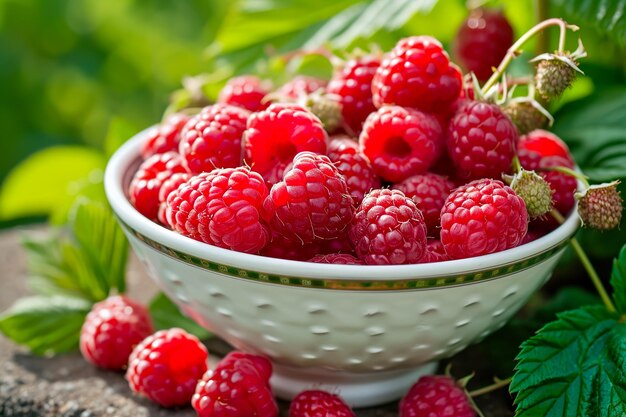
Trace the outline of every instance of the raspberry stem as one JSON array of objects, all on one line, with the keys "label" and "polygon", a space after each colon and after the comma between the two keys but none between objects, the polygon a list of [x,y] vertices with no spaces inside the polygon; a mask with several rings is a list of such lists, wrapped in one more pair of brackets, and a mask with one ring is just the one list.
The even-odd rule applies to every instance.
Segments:
[{"label": "raspberry stem", "polygon": [[509,385],[512,380],[512,376],[503,380],[496,379],[496,382],[490,385],[468,392],[469,397],[475,397],[491,392]]},{"label": "raspberry stem", "polygon": [[[584,250],[576,238],[575,236],[570,239],[570,244],[578,256],[583,266],[588,274],[594,285],[604,304],[609,312],[615,312],[616,309],[607,292],[602,283],[600,278]],[[565,219],[555,208],[550,213],[559,223],[563,223]]]},{"label": "raspberry stem", "polygon": [[558,166],[554,167],[546,168],[545,170],[551,171],[555,171],[560,172],[573,177],[581,181],[586,188],[589,188],[590,186],[588,179],[585,175],[574,170],[563,166]]},{"label": "raspberry stem", "polygon": [[518,54],[518,52],[523,45],[534,36],[547,28],[551,26],[559,26],[560,30],[558,48],[557,52],[562,52],[564,48],[567,28],[573,31],[579,30],[577,26],[567,24],[563,19],[557,18],[552,18],[543,21],[534,26],[518,39],[508,50],[504,58],[494,73],[484,85],[481,92],[484,96],[492,86],[493,87],[503,74],[506,69],[512,61]]}]

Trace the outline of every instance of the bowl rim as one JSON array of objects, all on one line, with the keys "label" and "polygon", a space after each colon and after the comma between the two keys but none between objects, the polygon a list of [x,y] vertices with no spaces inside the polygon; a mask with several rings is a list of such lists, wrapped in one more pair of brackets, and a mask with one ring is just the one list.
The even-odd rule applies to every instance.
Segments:
[{"label": "bowl rim", "polygon": [[126,142],[112,155],[107,164],[104,177],[105,193],[114,212],[123,228],[138,239],[166,255],[202,268],[242,278],[247,278],[279,284],[345,289],[390,289],[427,288],[476,282],[506,276],[539,263],[563,249],[579,228],[579,219],[575,209],[569,214],[564,223],[551,232],[533,241],[514,248],[491,254],[470,258],[433,263],[398,265],[348,265],[326,264],[280,259],[233,251],[208,244],[183,236],[152,221],[140,214],[129,202],[124,187],[131,175],[129,169],[137,164],[140,159],[140,149],[144,140],[157,126],[153,126],[136,134]]}]

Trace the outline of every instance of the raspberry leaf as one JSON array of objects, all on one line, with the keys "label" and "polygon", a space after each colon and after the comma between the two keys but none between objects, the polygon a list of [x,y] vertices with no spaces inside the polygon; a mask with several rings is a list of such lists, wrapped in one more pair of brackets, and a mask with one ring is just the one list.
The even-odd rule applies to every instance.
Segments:
[{"label": "raspberry leaf", "polygon": [[39,355],[60,353],[75,350],[78,346],[80,331],[85,317],[91,306],[89,302],[75,298],[57,295],[52,297],[38,296],[23,298],[14,303],[11,307],[0,316],[0,332],[17,343],[26,345],[32,352]]},{"label": "raspberry leaf", "polygon": [[163,293],[159,293],[150,301],[149,309],[154,326],[158,330],[168,329],[176,327],[181,328],[194,335],[200,339],[205,340],[210,338],[212,334],[188,317],[184,316],[176,305]]},{"label": "raspberry leaf", "polygon": [[[625,325],[618,322],[619,316],[609,312],[602,306],[589,306],[559,314],[556,320],[543,327],[536,335],[524,342],[517,358],[516,372],[510,387],[511,392],[517,394],[515,401],[517,408],[516,417],[550,417],[575,415],[581,417],[603,415],[598,410],[605,410],[616,404],[623,408],[626,401],[626,380],[620,368],[626,359],[626,336]],[[623,415],[619,412],[611,415]]]},{"label": "raspberry leaf", "polygon": [[613,288],[613,297],[616,307],[621,314],[626,314],[626,245],[624,245],[621,250],[618,257],[613,262],[613,266],[610,283]]},{"label": "raspberry leaf", "polygon": [[624,1],[588,0],[551,0],[550,3],[556,6],[561,6],[558,15],[563,14],[565,18],[587,28],[594,27],[601,34],[606,36],[620,44],[622,46],[626,46],[626,21],[616,16],[622,16],[624,5]]}]

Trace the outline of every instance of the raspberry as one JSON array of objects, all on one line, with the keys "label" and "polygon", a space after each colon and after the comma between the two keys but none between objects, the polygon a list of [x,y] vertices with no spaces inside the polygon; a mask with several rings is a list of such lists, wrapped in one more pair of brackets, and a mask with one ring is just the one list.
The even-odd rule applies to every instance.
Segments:
[{"label": "raspberry", "polygon": [[266,110],[253,114],[248,120],[244,144],[244,159],[254,170],[262,175],[266,181],[272,184],[281,181],[284,171],[298,152],[309,151],[324,154],[326,150],[327,135],[320,120],[311,113],[299,105],[284,103],[273,104]]},{"label": "raspberry", "polygon": [[526,234],[528,225],[528,217],[524,201],[509,187],[497,180],[487,179],[482,179],[471,182],[452,191],[448,197],[441,212],[441,227],[440,238],[446,252],[451,259],[459,259],[483,255],[500,251],[518,246]]},{"label": "raspberry", "polygon": [[372,81],[373,102],[378,107],[388,104],[410,107],[429,112],[442,112],[459,96],[462,84],[461,72],[450,62],[447,54],[438,40],[429,36],[415,36],[401,39],[383,61],[377,70]]},{"label": "raspberry", "polygon": [[518,135],[515,126],[497,105],[478,101],[470,101],[463,106],[455,113],[448,126],[447,144],[448,152],[458,171],[459,176],[468,180],[484,178],[499,178],[503,172],[508,172],[514,155]]},{"label": "raspberry", "polygon": [[146,217],[152,220],[156,220],[159,208],[159,192],[163,182],[175,173],[182,173],[186,172],[182,159],[178,153],[174,152],[168,152],[160,154],[156,154],[143,161],[133,178],[130,184],[128,192],[131,204],[142,214]]},{"label": "raspberry", "polygon": [[148,310],[142,305],[124,296],[112,296],[93,305],[82,326],[80,337],[80,349],[84,358],[96,366],[107,369],[120,370],[126,367],[130,354],[135,346],[154,331],[151,322]]},{"label": "raspberry", "polygon": [[171,151],[178,151],[179,142],[180,142],[182,129],[191,117],[191,116],[180,113],[176,113],[167,117],[165,121],[160,124],[148,137],[142,145],[141,152],[143,159],[146,159],[151,156],[158,153],[163,153]]},{"label": "raspberry", "polygon": [[449,260],[449,258],[440,240],[429,240],[427,244],[426,254],[424,256],[421,261],[423,263],[428,263],[441,262]]},{"label": "raspberry", "polygon": [[531,219],[543,216],[551,211],[552,207],[552,191],[548,182],[542,177],[533,171],[528,171],[523,169],[514,175],[510,185],[514,192],[522,198],[525,202],[528,214]]},{"label": "raspberry", "polygon": [[232,352],[218,363],[215,369],[207,372],[198,383],[195,392],[191,401],[192,405],[199,417],[277,417],[279,411],[269,386],[269,377],[271,373],[271,364],[264,358],[238,352]]},{"label": "raspberry", "polygon": [[321,241],[315,241],[305,244],[301,241],[297,239],[295,241],[280,234],[274,231],[272,232],[271,241],[259,252],[263,256],[291,260],[305,261],[318,254],[323,252],[323,246]]},{"label": "raspberry", "polygon": [[143,340],[131,353],[126,377],[132,390],[149,398],[163,407],[183,406],[189,403],[195,390],[196,385],[207,369],[208,352],[202,343],[194,336],[177,327],[166,330],[159,331]]},{"label": "raspberry", "polygon": [[349,236],[354,246],[359,259],[368,264],[407,264],[419,262],[426,250],[426,225],[422,214],[413,201],[398,190],[376,189],[366,195],[357,210],[352,224],[349,231]]},{"label": "raspberry", "polygon": [[327,92],[339,96],[342,109],[342,115],[344,123],[350,131],[357,135],[361,132],[362,126],[368,115],[376,110],[376,108],[373,103],[372,90],[372,81],[377,69],[380,65],[380,60],[377,56],[368,55],[361,57],[348,60],[342,67],[335,71],[327,87]]},{"label": "raspberry", "polygon": [[522,101],[511,101],[502,107],[503,112],[513,121],[520,134],[525,134],[537,129],[544,127],[548,123],[549,119],[529,100]]},{"label": "raspberry", "polygon": [[275,184],[270,191],[270,195],[263,204],[264,217],[272,229],[292,240],[300,239],[304,244],[311,242],[315,239],[337,239],[346,230],[353,216],[352,199],[348,193],[346,182],[344,178],[328,157],[310,152],[301,152],[294,158],[292,168],[285,172],[283,181]]},{"label": "raspberry", "polygon": [[464,390],[456,384],[454,380],[446,376],[438,375],[432,376],[423,376],[412,386],[408,393],[404,396],[400,402],[400,417],[475,417],[476,413],[473,409]]},{"label": "raspberry", "polygon": [[559,156],[569,160],[570,164],[566,165],[569,167],[573,167],[574,161],[568,147],[563,140],[554,134],[546,130],[536,129],[527,134],[520,137],[518,143],[518,150],[521,151],[536,152],[540,157]]},{"label": "raspberry", "polygon": [[610,230],[618,227],[621,221],[623,208],[622,203],[623,201],[617,188],[621,181],[617,180],[610,183],[606,183],[592,186],[580,193],[576,193],[576,197],[579,203],[578,212],[582,220],[583,226],[601,230]]},{"label": "raspberry", "polygon": [[412,199],[423,214],[429,236],[437,237],[439,234],[439,215],[449,193],[455,187],[453,183],[445,177],[431,173],[425,173],[412,176],[399,183],[393,185],[393,188],[402,191],[407,197]]},{"label": "raspberry", "polygon": [[396,106],[385,106],[369,116],[365,122],[359,140],[363,153],[370,159],[377,174],[387,181],[394,182],[399,182],[412,175],[426,172],[436,161],[440,154],[443,147],[443,140],[441,126],[434,117],[413,109],[409,109]]},{"label": "raspberry", "polygon": [[569,64],[558,58],[561,57],[567,59],[569,54],[565,52],[566,53],[553,55],[553,59],[543,59],[538,62],[535,71],[535,84],[537,91],[544,99],[549,100],[558,98],[568,87],[570,87],[576,76],[577,68],[578,63],[574,60],[570,60],[573,64]]},{"label": "raspberry", "polygon": [[341,105],[337,96],[319,92],[315,92],[302,97],[297,101],[304,107],[317,117],[322,122],[324,129],[328,132],[334,132],[341,124],[342,120],[341,109]]},{"label": "raspberry", "polygon": [[169,194],[166,203],[166,219],[173,229],[184,235],[203,242],[241,252],[256,253],[269,241],[269,231],[260,217],[259,211],[268,193],[268,189],[260,175],[244,167],[232,168],[218,169],[192,177],[175,191]]},{"label": "raspberry", "polygon": [[[569,213],[575,205],[574,193],[578,186],[576,178],[560,172],[554,171],[541,172],[542,177],[548,182],[552,191],[552,199],[554,208],[560,213],[565,214]],[[562,166],[566,167],[573,168],[573,165],[567,166],[570,164],[567,159],[557,156],[542,158],[539,169],[545,169]],[[520,156],[520,161],[523,159]]]},{"label": "raspberry", "polygon": [[159,208],[157,218],[160,223],[168,227],[172,227],[168,222],[166,216],[166,204],[167,198],[171,192],[175,191],[180,185],[188,181],[191,177],[191,175],[187,173],[176,173],[164,181],[160,189],[159,194]]},{"label": "raspberry", "polygon": [[264,103],[264,98],[271,91],[258,77],[249,75],[231,78],[219,93],[217,102],[240,107],[253,112],[259,111],[267,108],[268,104]]},{"label": "raspberry", "polygon": [[280,87],[273,95],[284,99],[295,100],[303,96],[308,95],[317,91],[325,88],[327,83],[325,80],[319,78],[308,76],[297,76],[292,79]]},{"label": "raspberry", "polygon": [[471,11],[469,15],[461,25],[456,35],[453,55],[466,72],[474,72],[479,81],[485,81],[492,75],[493,69],[499,65],[514,40],[513,28],[501,11],[479,8]]},{"label": "raspberry", "polygon": [[309,390],[299,393],[292,401],[289,410],[289,417],[355,417],[354,413],[350,408],[338,395],[318,390]]},{"label": "raspberry", "polygon": [[332,254],[317,255],[308,260],[308,262],[330,264],[336,264],[357,265],[361,265],[364,263],[350,254],[340,253],[330,253]]},{"label": "raspberry", "polygon": [[234,106],[222,104],[216,104],[205,108],[188,122],[182,132],[182,137],[179,147],[181,155],[188,170],[193,174],[210,171],[216,168],[233,168],[241,165],[241,139],[246,127],[247,119],[250,113],[244,109]]},{"label": "raspberry", "polygon": [[353,140],[345,137],[331,139],[328,148],[327,154],[329,158],[335,165],[343,176],[344,175],[348,188],[350,194],[354,200],[355,205],[359,204],[363,198],[364,194],[374,188],[380,188],[380,179],[375,173],[373,168],[368,158],[359,149],[358,143]]}]

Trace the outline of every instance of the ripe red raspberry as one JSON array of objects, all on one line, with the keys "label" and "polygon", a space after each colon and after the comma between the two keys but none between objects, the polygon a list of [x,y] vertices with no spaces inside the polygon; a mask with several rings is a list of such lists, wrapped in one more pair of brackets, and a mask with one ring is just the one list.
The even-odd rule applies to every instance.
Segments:
[{"label": "ripe red raspberry", "polygon": [[457,259],[473,257],[497,252],[517,246],[521,243],[527,231],[528,223],[528,216],[523,199],[515,194],[513,190],[500,181],[491,179],[482,179],[473,181],[452,191],[448,197],[441,212],[441,227],[440,238],[446,252],[451,259]]},{"label": "ripe red raspberry", "polygon": [[455,39],[453,56],[466,72],[474,72],[479,81],[486,81],[493,73],[493,68],[497,67],[514,41],[513,29],[507,19],[501,11],[479,8],[471,11],[469,15],[459,28]]},{"label": "ripe red raspberry", "polygon": [[260,175],[244,167],[232,168],[218,169],[192,177],[175,191],[169,194],[166,203],[166,219],[173,229],[184,235],[203,242],[241,252],[256,253],[269,241],[269,230],[260,217],[259,211],[268,193],[268,189]]},{"label": "ripe red raspberry", "polygon": [[159,194],[159,208],[157,218],[159,222],[163,225],[171,228],[172,226],[168,222],[166,215],[166,204],[167,198],[171,192],[175,191],[182,184],[187,182],[192,176],[188,173],[176,173],[164,181],[160,189]]},{"label": "ripe red raspberry", "polygon": [[412,175],[426,172],[437,160],[443,148],[443,138],[441,126],[435,117],[416,110],[395,106],[385,106],[369,116],[365,122],[359,138],[359,142],[363,152],[370,160],[376,172],[384,179],[391,182],[399,182]]},{"label": "ripe red raspberry", "polygon": [[148,310],[142,305],[124,296],[112,296],[93,305],[82,326],[80,337],[80,349],[84,358],[96,366],[107,369],[120,370],[125,368],[133,348],[146,337],[154,332]]},{"label": "ripe red raspberry", "polygon": [[192,405],[199,417],[277,417],[279,412],[277,404],[269,386],[269,377],[271,373],[271,364],[266,359],[236,352],[228,355],[218,363],[215,369],[207,372],[198,383],[195,392],[191,401]]},{"label": "ripe red raspberry", "polygon": [[427,244],[426,254],[424,256],[421,261],[423,263],[428,263],[441,262],[449,260],[449,258],[440,240],[429,240]]},{"label": "ripe red raspberry", "polygon": [[454,380],[446,376],[438,375],[432,376],[423,376],[412,386],[408,393],[404,396],[400,402],[400,417],[475,417],[476,413],[472,407],[464,390],[456,384]]},{"label": "ripe red raspberry", "polygon": [[299,393],[292,401],[289,410],[289,417],[355,417],[354,413],[346,403],[338,395],[323,391],[317,390],[310,390]]},{"label": "ripe red raspberry", "polygon": [[373,168],[368,158],[360,151],[358,143],[351,139],[345,137],[341,138],[335,138],[330,141],[328,148],[327,155],[345,178],[348,188],[350,194],[354,200],[354,204],[358,205],[363,198],[364,194],[372,189],[380,187],[380,179],[375,173]]},{"label": "ripe red raspberry", "polygon": [[263,256],[291,260],[305,261],[318,254],[324,252],[323,247],[323,242],[318,240],[304,244],[300,240],[288,238],[272,230],[271,241],[259,252]]},{"label": "ripe red raspberry", "polygon": [[438,40],[429,36],[415,36],[401,39],[394,48],[385,58],[377,70],[372,82],[373,102],[378,107],[388,104],[394,104],[399,106],[410,107],[429,112],[442,112],[458,97],[462,84],[462,76],[460,71],[450,62],[447,54]]},{"label": "ripe red raspberry", "polygon": [[574,163],[573,158],[566,143],[554,134],[548,131],[540,129],[536,129],[529,133],[520,137],[518,143],[518,150],[521,151],[534,152],[542,157],[557,156],[564,158],[570,161],[572,167]]},{"label": "ripe red raspberry", "polygon": [[364,263],[352,255],[343,253],[334,253],[330,254],[323,254],[317,255],[308,260],[308,262],[330,264],[336,264],[357,265],[361,265]]},{"label": "ripe red raspberry", "polygon": [[448,152],[458,171],[459,176],[467,180],[485,178],[500,178],[502,173],[509,171],[515,151],[518,135],[515,126],[497,105],[478,101],[470,101],[460,108],[449,122],[447,140],[447,146]]},{"label": "ripe red raspberry", "polygon": [[303,96],[308,95],[326,87],[327,81],[316,77],[306,76],[297,76],[292,79],[280,87],[273,95],[288,100],[295,100]]},{"label": "ripe red raspberry", "polygon": [[179,147],[180,153],[189,172],[196,174],[210,171],[216,168],[233,168],[241,165],[241,141],[248,117],[250,114],[247,110],[234,106],[222,104],[215,104],[204,108],[186,124],[182,132]]},{"label": "ripe red raspberry", "polygon": [[244,158],[246,162],[254,171],[258,172],[271,184],[280,181],[286,168],[298,152],[309,151],[324,154],[326,150],[327,135],[320,120],[309,111],[298,105],[286,103],[273,104],[266,110],[253,114],[248,120],[244,143]]},{"label": "ripe red raspberry", "polygon": [[[544,171],[540,173],[550,186],[553,192],[552,197],[554,208],[565,216],[573,209],[575,202],[574,193],[578,186],[576,178],[566,174],[555,171]],[[567,159],[557,156],[542,158],[539,170],[562,166],[572,168],[573,166]]]},{"label": "ripe red raspberry", "polygon": [[352,199],[348,193],[346,181],[327,156],[317,154],[310,152],[301,152],[294,158],[292,168],[285,172],[284,179],[273,186],[268,197],[263,204],[264,217],[272,229],[292,240],[299,240],[305,244],[317,239],[337,239],[344,233],[353,217]]},{"label": "ripe red raspberry", "polygon": [[270,88],[257,77],[249,75],[242,76],[231,78],[219,93],[217,101],[219,103],[227,104],[240,107],[253,112],[259,111],[267,108],[268,104],[264,102],[265,96],[270,92]]},{"label": "ripe red raspberry", "polygon": [[344,123],[350,131],[357,135],[361,132],[362,126],[368,115],[376,110],[376,108],[373,103],[372,90],[372,81],[381,61],[378,57],[371,55],[367,55],[361,57],[350,59],[335,71],[327,87],[327,92],[339,96],[342,109],[342,115]]},{"label": "ripe red raspberry", "polygon": [[180,406],[189,404],[198,382],[207,369],[208,352],[202,343],[194,336],[177,327],[166,330],[161,330],[143,340],[131,353],[126,377],[132,390],[137,393],[145,396],[164,407]]},{"label": "ripe red raspberry", "polygon": [[181,131],[191,116],[180,113],[176,113],[169,116],[155,129],[151,133],[146,139],[141,148],[141,154],[144,160],[157,153],[163,153],[171,151],[178,151],[178,148],[181,137]]},{"label": "ripe red raspberry", "polygon": [[445,177],[431,173],[425,173],[412,176],[399,183],[393,185],[393,188],[401,191],[409,198],[413,199],[417,206],[421,211],[424,217],[428,231],[428,235],[434,237],[439,236],[440,212],[451,190],[455,187],[453,183]]},{"label": "ripe red raspberry", "polygon": [[355,248],[358,258],[367,264],[405,264],[418,263],[426,251],[426,225],[422,214],[413,201],[398,190],[376,189],[366,195],[357,210],[349,232],[349,236]]},{"label": "ripe red raspberry", "polygon": [[131,204],[142,214],[146,217],[152,220],[156,220],[159,208],[159,195],[160,189],[164,181],[174,174],[187,172],[183,165],[183,161],[179,154],[175,152],[168,152],[160,154],[156,154],[150,157],[143,162],[135,174],[130,184],[128,192]]}]

